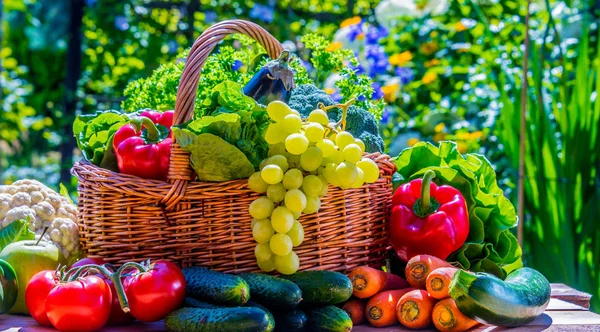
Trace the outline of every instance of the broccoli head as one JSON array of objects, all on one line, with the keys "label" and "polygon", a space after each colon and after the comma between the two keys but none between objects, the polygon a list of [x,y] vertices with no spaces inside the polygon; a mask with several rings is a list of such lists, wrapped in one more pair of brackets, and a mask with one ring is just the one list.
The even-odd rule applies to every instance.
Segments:
[{"label": "broccoli head", "polygon": [[362,108],[353,105],[348,108],[346,119],[346,131],[350,132],[353,136],[361,139],[365,144],[365,148],[366,152],[382,152],[384,143],[378,132],[378,125],[373,114]]},{"label": "broccoli head", "polygon": [[374,152],[383,152],[384,146],[384,142],[382,138],[377,134],[372,134],[368,132],[362,132],[358,138],[360,139],[364,142],[365,146],[365,151],[373,153]]},{"label": "broccoli head", "polygon": [[[320,89],[313,84],[302,84],[293,89],[288,105],[299,112],[302,118],[307,118],[311,111],[317,108],[318,104],[322,103],[326,106],[330,106],[336,104],[330,96],[324,91]],[[329,119],[333,122],[338,120],[340,115],[339,110],[333,109],[327,112]]]}]

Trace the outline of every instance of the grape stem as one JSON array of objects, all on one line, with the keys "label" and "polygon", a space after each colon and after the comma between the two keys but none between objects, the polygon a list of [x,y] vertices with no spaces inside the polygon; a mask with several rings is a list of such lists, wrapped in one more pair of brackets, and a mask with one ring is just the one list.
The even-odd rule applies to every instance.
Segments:
[{"label": "grape stem", "polygon": [[340,121],[335,124],[333,128],[329,126],[327,127],[330,129],[336,132],[337,132],[337,128],[341,126],[342,131],[345,131],[346,125],[346,118],[347,112],[349,108],[357,99],[358,98],[352,98],[346,102],[341,104],[337,104],[329,106],[325,106],[323,103],[319,102],[317,106],[322,110],[326,112],[332,109],[336,108],[340,108],[342,111],[342,115]]}]

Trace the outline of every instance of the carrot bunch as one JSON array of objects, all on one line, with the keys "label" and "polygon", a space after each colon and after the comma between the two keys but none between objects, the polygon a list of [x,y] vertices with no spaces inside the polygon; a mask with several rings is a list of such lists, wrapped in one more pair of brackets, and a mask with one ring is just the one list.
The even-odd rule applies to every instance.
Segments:
[{"label": "carrot bunch", "polygon": [[455,302],[449,296],[448,291],[450,283],[457,269],[450,264],[436,257],[428,255],[419,255],[410,259],[405,269],[406,281],[398,276],[371,267],[363,266],[355,268],[348,276],[352,282],[354,299],[347,302],[343,308],[349,314],[353,323],[357,325],[367,321],[375,327],[384,327],[400,323],[410,329],[422,329],[434,325],[438,330],[451,332],[468,330],[479,323],[462,314],[458,309]]}]

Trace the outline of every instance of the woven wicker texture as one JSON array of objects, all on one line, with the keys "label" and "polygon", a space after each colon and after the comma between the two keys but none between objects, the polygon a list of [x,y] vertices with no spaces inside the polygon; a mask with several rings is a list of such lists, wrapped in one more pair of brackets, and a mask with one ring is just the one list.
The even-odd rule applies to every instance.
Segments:
[{"label": "woven wicker texture", "polygon": [[[190,181],[195,177],[189,165],[189,155],[173,143],[168,182],[144,179],[103,169],[85,161],[76,163],[70,172],[79,179],[79,217],[81,246],[88,257],[101,257],[112,263],[150,259],[169,259],[183,266],[199,265],[226,272],[259,271],[254,254],[255,242],[251,233],[251,217],[248,212],[248,205],[260,195],[247,188],[247,180],[212,183]],[[376,161],[380,169],[380,178],[377,182],[358,189],[341,190],[330,186],[328,194],[322,199],[321,209],[315,214],[302,216],[300,220],[305,230],[305,239],[302,245],[294,249],[300,258],[301,270],[324,269],[345,272],[367,262],[374,265],[382,264],[386,256],[387,238],[387,221],[391,200],[391,179],[396,167],[388,156],[377,153],[366,156]],[[218,42],[230,33],[244,33],[259,41],[274,59],[283,48],[271,35],[257,25],[247,21],[235,20],[219,23],[206,30],[195,42],[187,60],[178,91],[174,123],[183,123],[192,117],[198,81],[203,63]]]}]

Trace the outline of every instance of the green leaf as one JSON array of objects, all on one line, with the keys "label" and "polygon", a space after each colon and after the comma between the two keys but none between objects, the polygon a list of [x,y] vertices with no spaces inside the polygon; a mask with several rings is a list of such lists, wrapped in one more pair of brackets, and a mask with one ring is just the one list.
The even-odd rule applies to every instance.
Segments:
[{"label": "green leaf", "polygon": [[27,219],[23,219],[14,221],[12,223],[0,230],[0,251],[10,244],[14,242],[29,240],[35,240],[35,234],[29,230],[28,225],[29,221],[27,216]]},{"label": "green leaf", "polygon": [[64,197],[68,199],[69,203],[73,204],[73,202],[70,195],[68,190],[64,184],[62,183],[60,183],[59,186],[59,193]]}]

